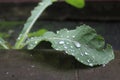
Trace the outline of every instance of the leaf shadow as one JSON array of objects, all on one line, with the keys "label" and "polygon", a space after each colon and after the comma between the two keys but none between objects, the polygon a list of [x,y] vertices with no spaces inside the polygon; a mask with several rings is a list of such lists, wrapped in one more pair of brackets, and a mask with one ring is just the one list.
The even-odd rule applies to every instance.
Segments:
[{"label": "leaf shadow", "polygon": [[51,49],[41,49],[37,50],[39,49],[36,49],[28,51],[29,54],[32,55],[34,61],[41,64],[45,64],[46,66],[61,70],[68,70],[83,69],[87,69],[92,68],[94,67],[90,67],[83,64],[79,62],[72,56],[60,51],[58,51]]}]

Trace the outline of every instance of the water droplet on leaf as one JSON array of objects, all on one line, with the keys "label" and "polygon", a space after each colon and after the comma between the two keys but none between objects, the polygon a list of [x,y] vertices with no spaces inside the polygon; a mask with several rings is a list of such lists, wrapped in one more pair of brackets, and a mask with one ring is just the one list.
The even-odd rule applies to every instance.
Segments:
[{"label": "water droplet on leaf", "polygon": [[90,60],[87,60],[87,62],[90,62]]},{"label": "water droplet on leaf", "polygon": [[75,38],[75,36],[71,36],[74,38]]},{"label": "water droplet on leaf", "polygon": [[64,44],[64,41],[60,41],[59,44]]},{"label": "water droplet on leaf", "polygon": [[105,64],[101,65],[104,67],[107,65]]},{"label": "water droplet on leaf", "polygon": [[39,42],[35,41],[35,45],[36,44]]},{"label": "water droplet on leaf", "polygon": [[75,41],[74,43],[77,48],[81,47],[81,44],[80,43]]},{"label": "water droplet on leaf", "polygon": [[68,47],[64,46],[65,49],[68,49],[66,48]]},{"label": "water droplet on leaf", "polygon": [[60,31],[57,31],[57,35],[59,32]]},{"label": "water droplet on leaf", "polygon": [[83,52],[82,54],[81,52],[81,56],[84,56]]},{"label": "water droplet on leaf", "polygon": [[89,66],[93,66],[92,62],[91,64],[90,62]]},{"label": "water droplet on leaf", "polygon": [[69,36],[66,37],[69,38]]},{"label": "water droplet on leaf", "polygon": [[89,55],[86,51],[85,54],[85,55]]}]

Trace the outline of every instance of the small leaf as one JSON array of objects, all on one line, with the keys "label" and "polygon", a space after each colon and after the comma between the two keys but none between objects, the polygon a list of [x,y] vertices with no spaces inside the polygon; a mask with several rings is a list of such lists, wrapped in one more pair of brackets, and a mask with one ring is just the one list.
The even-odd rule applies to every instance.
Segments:
[{"label": "small leaf", "polygon": [[28,34],[28,37],[32,37],[36,36],[37,37],[41,36],[46,32],[48,31],[45,29],[41,29],[39,30]]},{"label": "small leaf", "polygon": [[25,43],[28,44],[28,48],[31,49],[33,49],[39,42],[44,41],[42,40],[48,41],[52,43],[52,47],[57,50],[61,51],[65,51],[68,54],[73,56],[80,62],[86,65],[90,66],[99,65],[104,64],[102,65],[106,64],[113,59],[114,59],[114,56],[112,47],[109,45],[107,45],[106,49],[104,49],[105,45],[104,40],[101,36],[97,35],[95,30],[90,27],[86,25],[81,25],[83,26],[78,27],[74,30],[71,30],[63,29],[59,31],[58,30],[56,34],[52,32],[48,32],[46,33],[41,37],[34,37],[30,39]]},{"label": "small leaf", "polygon": [[85,1],[83,0],[65,0],[67,3],[77,8],[83,8],[85,4]]}]

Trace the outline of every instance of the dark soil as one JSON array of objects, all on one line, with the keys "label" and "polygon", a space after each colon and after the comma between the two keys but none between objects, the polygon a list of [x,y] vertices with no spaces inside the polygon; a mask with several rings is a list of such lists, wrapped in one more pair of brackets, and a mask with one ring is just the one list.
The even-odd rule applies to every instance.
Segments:
[{"label": "dark soil", "polygon": [[35,51],[37,50],[32,51],[22,50],[24,51],[8,50],[1,50],[0,53],[0,80],[91,80],[119,80],[120,78],[119,74],[120,72],[120,67],[119,69],[120,63],[120,53],[119,51],[115,52],[116,58],[110,62],[110,63],[105,66],[101,66],[90,68],[92,67],[88,67],[78,62],[72,57],[62,53],[63,52],[58,52],[51,50],[53,51],[45,50],[41,50]]}]

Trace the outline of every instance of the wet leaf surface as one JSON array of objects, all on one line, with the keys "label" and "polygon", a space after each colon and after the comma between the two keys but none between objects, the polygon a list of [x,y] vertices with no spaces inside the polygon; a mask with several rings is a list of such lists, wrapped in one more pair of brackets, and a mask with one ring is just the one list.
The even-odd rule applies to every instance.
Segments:
[{"label": "wet leaf surface", "polygon": [[49,32],[45,33],[42,37],[33,37],[26,42],[27,45],[28,43],[28,49],[32,49],[38,45],[41,41],[48,41],[52,43],[52,47],[56,50],[60,51],[64,51],[68,54],[73,56],[79,61],[84,64],[90,66],[99,65],[103,64],[102,65],[108,64],[107,63],[113,59],[114,59],[114,56],[112,48],[108,43],[105,50],[104,46],[105,47],[104,39],[101,36],[97,35],[95,30],[90,27],[86,25],[81,25],[83,26],[78,27],[74,30],[71,30],[63,29],[59,31],[58,30],[56,34],[53,32]]}]

